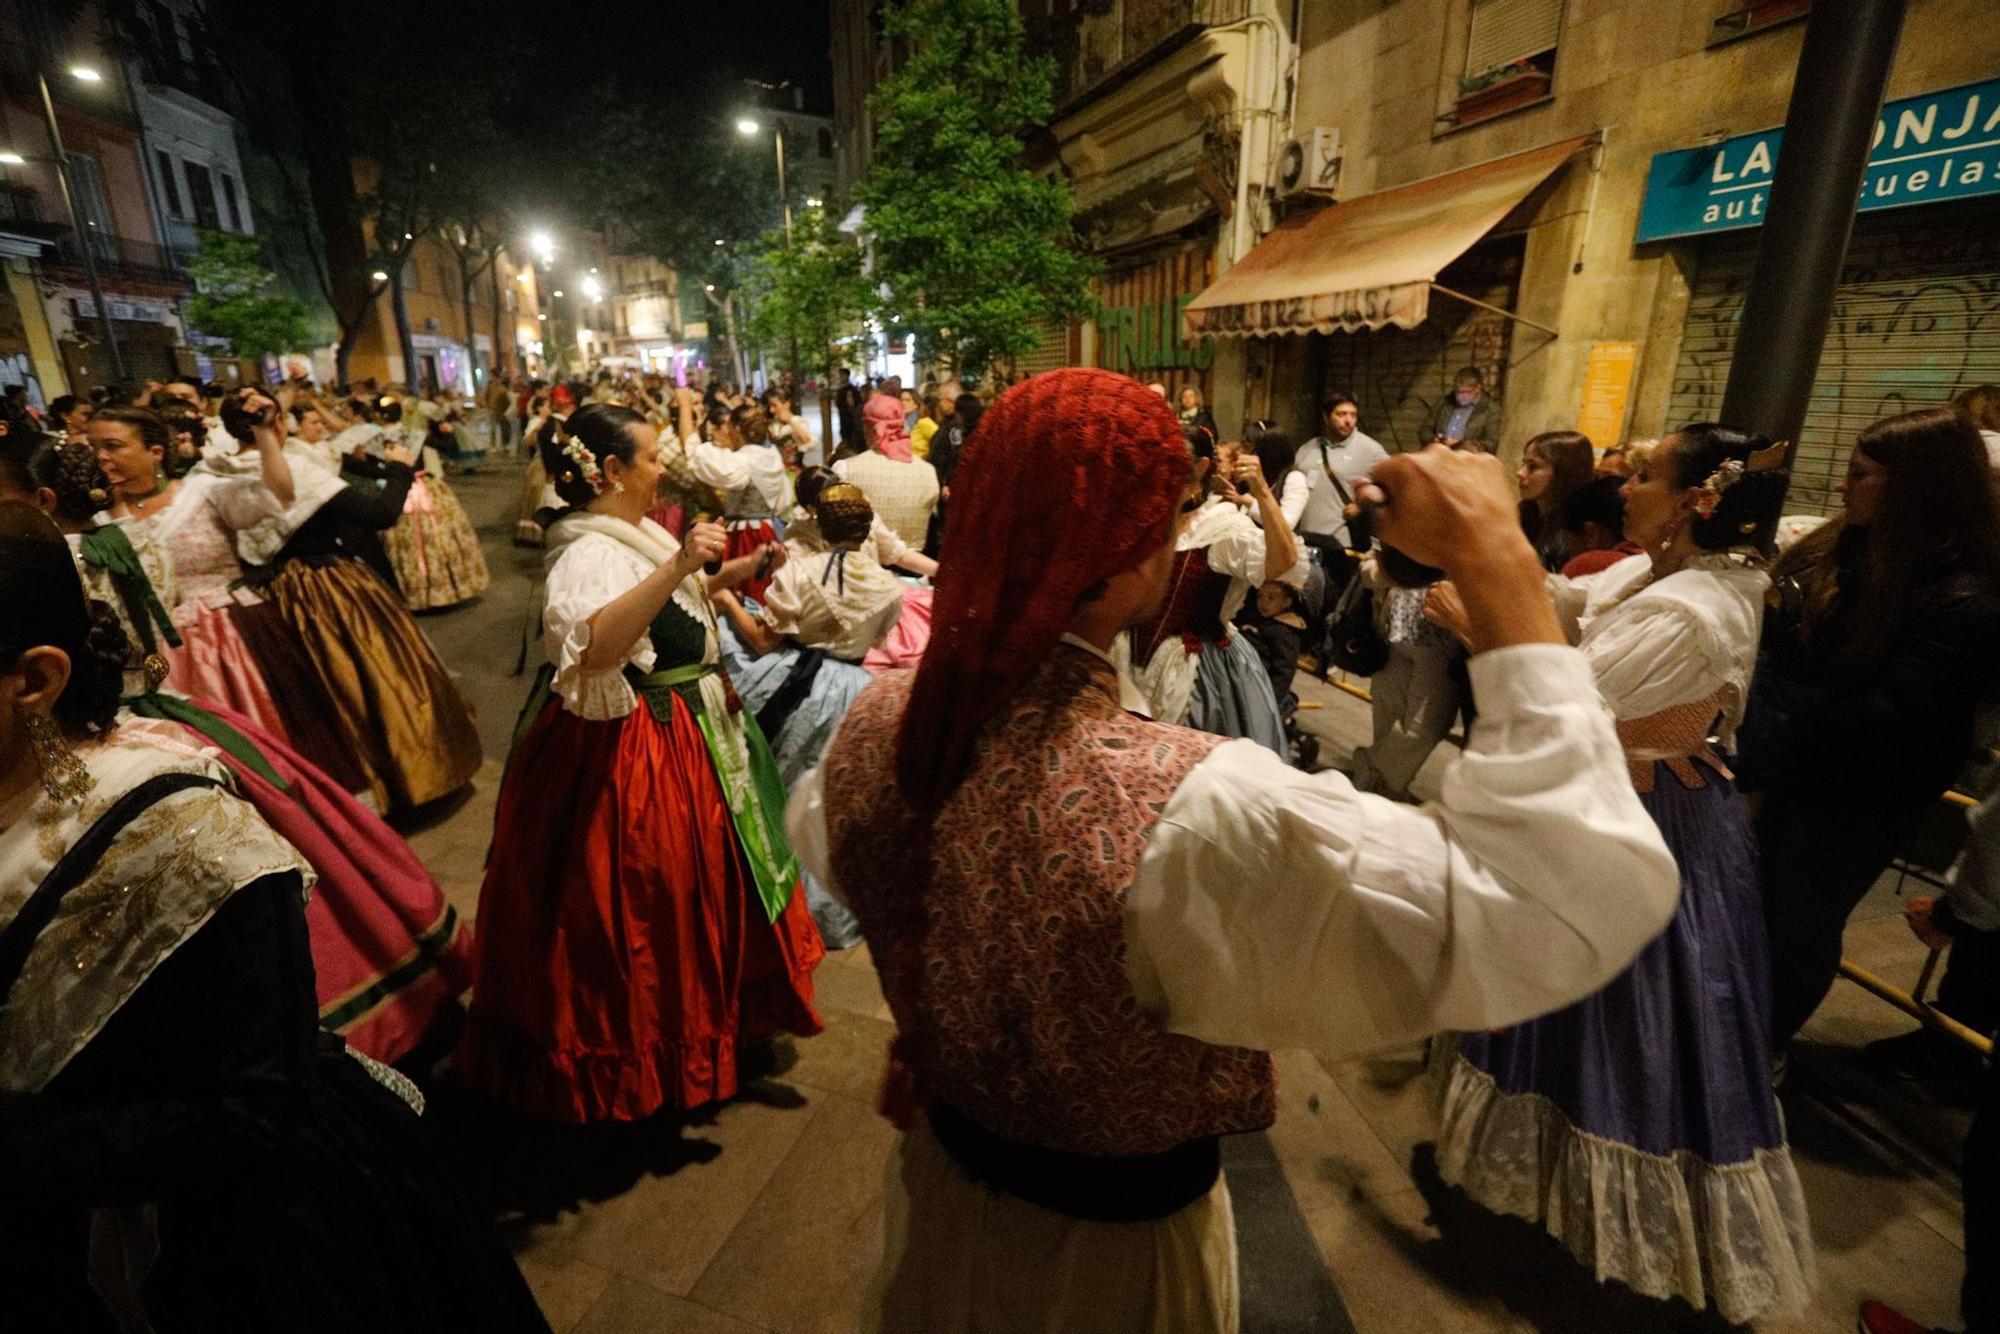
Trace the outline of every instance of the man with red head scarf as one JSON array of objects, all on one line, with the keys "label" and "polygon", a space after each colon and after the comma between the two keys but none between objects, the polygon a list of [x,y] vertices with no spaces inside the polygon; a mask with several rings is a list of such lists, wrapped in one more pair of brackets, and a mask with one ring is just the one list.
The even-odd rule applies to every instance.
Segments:
[{"label": "man with red head scarf", "polygon": [[1587,664],[1563,639],[1497,463],[1438,450],[1388,460],[1363,495],[1382,505],[1379,532],[1416,559],[1441,565],[1477,605],[1472,672],[1482,712],[1436,806],[1419,809],[1356,793],[1340,773],[1301,774],[1264,747],[1148,720],[1127,711],[1109,651],[1118,633],[1158,612],[1193,495],[1189,454],[1173,411],[1136,381],[1106,371],[1064,370],[1036,376],[997,399],[959,466],[965,497],[946,533],[931,645],[917,671],[887,673],[860,696],[817,770],[796,787],[787,822],[802,860],[858,913],[898,1027],[887,1107],[907,1131],[892,1192],[881,1327],[893,1330],[1046,1329],[1234,1331],[1238,1318],[1233,1226],[1218,1137],[1264,1128],[1274,1117],[1273,1047],[1358,1053],[1444,1029],[1485,1029],[1558,1008],[1604,985],[1662,928],[1676,907],[1678,872],[1637,798]]}]

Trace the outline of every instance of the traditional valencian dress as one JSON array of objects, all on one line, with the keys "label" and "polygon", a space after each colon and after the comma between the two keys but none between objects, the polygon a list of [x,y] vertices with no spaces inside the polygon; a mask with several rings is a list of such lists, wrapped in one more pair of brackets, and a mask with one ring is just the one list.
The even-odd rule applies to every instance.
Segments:
[{"label": "traditional valencian dress", "polygon": [[[1482,655],[1471,666],[1485,706],[1473,741],[1446,778],[1448,815],[1358,794],[1339,773],[1304,774],[1260,746],[1135,717],[1109,657],[1068,636],[980,730],[968,773],[929,821],[900,800],[895,759],[913,674],[887,673],[857,701],[821,764],[794,793],[789,822],[802,857],[859,914],[898,1029],[897,1049],[930,1109],[905,1135],[890,1189],[881,1330],[1013,1329],[1212,1332],[1236,1329],[1235,1239],[1216,1137],[1269,1125],[1274,1107],[1270,1062],[1242,1046],[1362,1053],[1446,1026],[1473,1027],[1543,1011],[1627,952],[1638,922],[1662,920],[1672,882],[1637,802],[1602,800],[1620,758],[1574,649],[1529,644]],[[1622,906],[1598,888],[1609,881],[1631,895]]]},{"label": "traditional valencian dress", "polygon": [[[766,443],[752,443],[733,450],[691,436],[675,445],[670,432],[661,438],[663,460],[671,473],[682,472],[721,495],[728,536],[727,559],[754,553],[765,545],[779,541],[778,520],[794,506],[792,485],[781,451]],[[769,579],[745,581],[740,587],[743,594],[761,601]]]},{"label": "traditional valencian dress", "polygon": [[1814,1259],[1804,1204],[1770,1078],[1768,963],[1753,834],[1728,770],[1709,744],[1712,735],[1727,744],[1741,716],[1756,658],[1766,574],[1740,556],[1704,555],[1655,583],[1649,558],[1638,554],[1586,579],[1551,579],[1556,602],[1617,721],[1636,787],[1682,871],[1681,905],[1665,933],[1604,990],[1561,1011],[1501,1032],[1466,1035],[1447,1090],[1438,1155],[1441,1172],[1487,1208],[1542,1224],[1602,1280],[1714,1310],[1733,1325],[1803,1307],[1813,1285]]},{"label": "traditional valencian dress", "polygon": [[377,806],[385,812],[404,812],[454,792],[470,781],[482,757],[468,705],[405,607],[377,534],[396,522],[413,476],[407,467],[382,464],[383,478],[349,485],[290,444],[287,448],[296,493],[292,506],[237,533],[238,556],[269,579],[264,590],[304,645],[323,687],[334,701],[338,722],[357,750]]},{"label": "traditional valencian dress", "polygon": [[178,482],[170,502],[154,513],[118,521],[136,549],[152,553],[162,569],[155,581],[181,643],[160,642],[174,689],[195,699],[230,710],[281,739],[350,791],[366,791],[367,777],[354,746],[339,726],[333,703],[298,637],[272,603],[243,583],[244,569],[236,555],[235,534],[281,512],[257,471],[243,472],[233,455],[218,454],[214,462],[205,460]]},{"label": "traditional valencian dress", "polygon": [[817,1033],[810,974],[824,952],[798,886],[801,872],[783,831],[784,786],[762,733],[721,674],[713,610],[698,574],[686,579],[618,666],[586,671],[592,616],[675,557],[679,545],[661,527],[572,511],[549,528],[545,628],[552,655],[524,712],[499,801],[496,836],[479,905],[478,974],[460,1060],[469,1083],[531,1114],[562,1121],[631,1120],[729,1097],[737,1090],[737,1045],[779,1032]]},{"label": "traditional valencian dress", "polygon": [[[1264,531],[1239,505],[1215,496],[1193,515],[1179,538],[1166,602],[1157,616],[1127,631],[1122,652],[1128,654],[1133,680],[1146,699],[1151,716],[1219,735],[1254,740],[1282,756],[1288,753],[1279,705],[1268,675],[1251,644],[1229,627],[1250,592],[1264,581],[1266,553]],[[1283,578],[1302,588],[1309,567],[1303,559]]]},{"label": "traditional valencian dress", "polygon": [[407,442],[420,465],[404,503],[402,517],[382,537],[393,566],[407,607],[414,612],[455,606],[481,594],[491,580],[477,533],[445,477],[444,460],[437,449],[426,444],[419,431],[410,433],[415,437]]},{"label": "traditional valencian dress", "polygon": [[[194,744],[213,746],[233,773],[236,787],[268,824],[301,853],[318,878],[318,889],[305,908],[322,1024],[371,1057],[390,1062],[408,1053],[471,982],[471,942],[441,890],[404,840],[344,788],[277,737],[228,707],[191,700],[147,677],[145,660],[170,645],[174,630],[166,608],[175,596],[174,563],[161,558],[151,542],[130,546],[122,525],[109,525],[69,539],[87,591],[116,608],[132,646],[124,705],[128,713],[185,729]],[[110,555],[121,546],[137,560]]]},{"label": "traditional valencian dress", "polygon": [[[745,704],[771,742],[780,772],[788,789],[816,765],[856,697],[874,678],[862,662],[890,633],[904,606],[903,583],[877,563],[869,542],[854,550],[835,548],[786,563],[772,579],[760,615],[766,626],[788,639],[787,650],[740,661],[730,671]],[[828,948],[845,949],[861,942],[861,931],[854,915],[808,876],[805,883],[809,907]]]},{"label": "traditional valencian dress", "polygon": [[[903,585],[902,610],[888,636],[869,651],[864,663],[871,672],[914,666],[920,661],[931,634],[933,590],[930,586],[899,575]],[[791,558],[796,560],[816,555],[829,549],[815,516],[803,507],[796,507],[785,529],[784,543]],[[870,541],[877,564],[893,573],[897,563],[913,550],[876,515],[871,524]]]},{"label": "traditional valencian dress", "polygon": [[[231,772],[174,726],[135,719],[76,747],[94,782],[82,799],[57,803],[38,787],[0,807],[0,1221],[0,1267],[10,1327],[41,1330],[168,1329],[528,1331],[547,1329],[518,1273],[494,1239],[467,1228],[440,1181],[413,1109],[422,1099],[401,1075],[365,1064],[317,1027],[301,897],[313,878],[299,854],[231,790]],[[44,925],[23,908],[33,895],[55,907]]]}]

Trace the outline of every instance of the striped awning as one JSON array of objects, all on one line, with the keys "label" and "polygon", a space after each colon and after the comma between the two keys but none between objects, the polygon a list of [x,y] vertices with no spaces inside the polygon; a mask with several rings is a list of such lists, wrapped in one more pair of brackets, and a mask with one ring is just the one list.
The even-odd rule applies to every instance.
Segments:
[{"label": "striped awning", "polygon": [[1224,275],[1201,292],[1185,309],[1185,334],[1255,336],[1416,326],[1427,317],[1429,295],[1439,273],[1475,244],[1595,136],[1583,136],[1340,203],[1285,220]]}]

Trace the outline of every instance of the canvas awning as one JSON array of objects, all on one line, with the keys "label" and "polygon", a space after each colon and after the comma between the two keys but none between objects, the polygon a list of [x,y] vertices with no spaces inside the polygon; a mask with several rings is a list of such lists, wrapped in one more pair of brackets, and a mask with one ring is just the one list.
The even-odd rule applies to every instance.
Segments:
[{"label": "canvas awning", "polygon": [[1387,326],[1413,327],[1426,319],[1429,295],[1440,272],[1474,245],[1594,136],[1583,136],[1340,203],[1284,221],[1185,307],[1185,331],[1188,337],[1353,332]]}]

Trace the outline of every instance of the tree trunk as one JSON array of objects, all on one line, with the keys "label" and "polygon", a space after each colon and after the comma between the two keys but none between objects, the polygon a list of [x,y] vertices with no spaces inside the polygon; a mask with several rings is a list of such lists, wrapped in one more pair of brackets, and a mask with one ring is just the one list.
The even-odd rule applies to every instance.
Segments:
[{"label": "tree trunk", "polygon": [[503,374],[511,368],[513,361],[512,339],[503,338],[503,313],[500,278],[496,251],[489,266],[494,370]]},{"label": "tree trunk", "polygon": [[417,380],[417,363],[412,332],[403,283],[403,257],[398,256],[393,260],[390,272],[390,289],[397,336],[404,369],[403,382],[405,392],[413,395],[423,391]]}]

